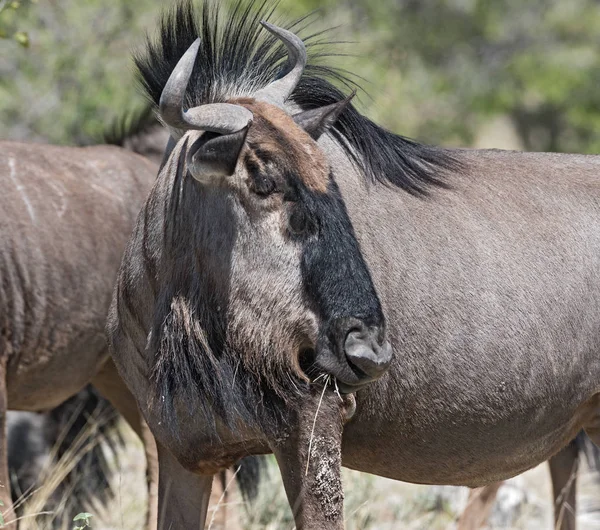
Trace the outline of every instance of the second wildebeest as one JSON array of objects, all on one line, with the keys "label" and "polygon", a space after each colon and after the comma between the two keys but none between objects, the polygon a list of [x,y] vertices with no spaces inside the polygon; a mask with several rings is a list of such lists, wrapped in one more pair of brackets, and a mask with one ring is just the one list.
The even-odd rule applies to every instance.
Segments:
[{"label": "second wildebeest", "polygon": [[0,482],[5,486],[0,491],[0,497],[8,510],[11,505],[6,456],[5,418],[7,409],[39,411],[51,409],[75,394],[90,381],[119,409],[137,432],[141,434],[141,418],[135,404],[117,374],[108,355],[104,327],[113,284],[123,249],[137,213],[154,179],[156,166],[142,157],[117,147],[99,146],[82,148],[6,142],[0,142],[0,174],[3,184],[0,249],[0,269],[3,275],[0,295]]},{"label": "second wildebeest", "polygon": [[[206,8],[199,25],[186,3],[164,20],[161,37],[138,62],[148,90],[173,136],[168,158],[141,213],[124,257],[109,318],[109,334],[116,363],[159,442],[163,522],[182,528],[198,528],[204,520],[211,474],[244,454],[273,451],[282,465],[284,481],[292,507],[312,493],[313,508],[297,510],[297,528],[342,528],[341,511],[323,509],[330,499],[294,465],[293,422],[311,393],[310,381],[333,378],[342,392],[356,394],[356,413],[343,429],[342,458],[347,467],[410,482],[477,486],[519,474],[559,452],[583,427],[594,442],[600,441],[599,391],[600,233],[600,158],[583,156],[444,149],[422,145],[392,134],[359,114],[324,75],[333,73],[322,66],[305,71],[306,51],[294,33],[266,24],[273,36],[265,37],[257,22],[267,11],[238,4],[221,27],[217,11]],[[276,40],[283,40],[290,56],[282,72],[277,72],[285,53]],[[392,360],[386,336],[396,352]]]}]

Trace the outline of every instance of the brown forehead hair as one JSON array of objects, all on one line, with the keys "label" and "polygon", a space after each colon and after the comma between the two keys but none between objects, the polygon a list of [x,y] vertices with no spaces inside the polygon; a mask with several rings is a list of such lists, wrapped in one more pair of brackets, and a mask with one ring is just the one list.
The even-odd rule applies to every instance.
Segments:
[{"label": "brown forehead hair", "polygon": [[295,174],[311,191],[322,193],[327,191],[329,172],[329,167],[325,156],[314,140],[284,111],[270,104],[250,98],[240,98],[230,102],[248,108],[253,114],[254,118],[247,135],[246,142],[250,151],[247,155],[254,165],[262,166],[269,161],[274,161],[280,167]]}]

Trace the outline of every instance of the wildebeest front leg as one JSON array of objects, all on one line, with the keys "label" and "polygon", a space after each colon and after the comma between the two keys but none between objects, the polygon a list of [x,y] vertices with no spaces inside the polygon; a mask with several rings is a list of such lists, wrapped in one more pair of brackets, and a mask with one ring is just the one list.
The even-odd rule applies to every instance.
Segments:
[{"label": "wildebeest front leg", "polygon": [[469,494],[467,505],[461,515],[458,522],[457,530],[478,530],[484,526],[494,505],[497,493],[503,482],[499,481],[482,487],[472,489]]},{"label": "wildebeest front leg", "polygon": [[297,414],[292,427],[285,437],[272,443],[272,448],[280,468],[287,496],[294,515],[297,530],[340,530],[344,529],[343,512],[343,491],[341,479],[341,443],[345,408],[339,397],[328,389],[323,393],[321,388],[313,387],[311,397]]},{"label": "wildebeest front leg", "polygon": [[10,486],[8,466],[8,457],[7,438],[6,421],[8,406],[7,399],[6,376],[6,360],[3,359],[0,363],[0,499],[4,505],[0,509],[6,525],[1,528],[14,530],[17,526],[15,520],[15,516],[12,504]]},{"label": "wildebeest front leg", "polygon": [[203,530],[205,524],[213,479],[213,475],[199,475],[191,473],[182,467],[172,454],[157,442],[159,469],[158,522],[158,530]]}]

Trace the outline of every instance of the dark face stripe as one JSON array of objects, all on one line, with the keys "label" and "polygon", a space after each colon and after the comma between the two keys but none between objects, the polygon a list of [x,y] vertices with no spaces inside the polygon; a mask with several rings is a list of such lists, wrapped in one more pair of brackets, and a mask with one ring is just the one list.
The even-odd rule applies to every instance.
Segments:
[{"label": "dark face stripe", "polygon": [[330,178],[327,194],[302,194],[301,199],[307,207],[309,215],[318,222],[318,236],[307,240],[304,244],[301,263],[303,280],[307,293],[321,316],[325,321],[350,317],[359,318],[369,326],[382,325],[384,320],[381,305],[373,284],[369,270],[364,260],[342,197],[334,180]]}]

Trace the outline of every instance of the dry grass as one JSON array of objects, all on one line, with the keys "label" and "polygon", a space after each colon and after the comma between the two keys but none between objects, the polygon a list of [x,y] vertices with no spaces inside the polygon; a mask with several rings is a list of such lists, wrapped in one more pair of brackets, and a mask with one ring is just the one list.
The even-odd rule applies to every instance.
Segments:
[{"label": "dry grass", "polygon": [[[146,503],[145,461],[142,446],[137,437],[127,426],[123,424],[123,432],[126,443],[119,456],[120,468],[116,467],[116,462],[112,458],[113,470],[112,485],[115,497],[109,506],[84,506],[72,508],[67,520],[71,520],[78,513],[84,511],[93,511],[92,528],[96,530],[104,529],[139,530],[144,526]],[[63,490],[61,498],[56,498],[55,492],[58,486],[77,464],[80,459],[94,447],[90,439],[102,442],[98,437],[90,437],[90,431],[93,435],[97,431],[99,424],[91,422],[88,431],[80,434],[67,452],[59,459],[51,458],[52,466],[44,468],[42,472],[41,487],[33,491],[23,493],[15,506],[23,508],[23,513],[19,518],[19,530],[51,530],[56,516],[62,513],[68,503],[71,491]],[[62,528],[71,530],[74,524],[65,524]],[[87,480],[84,475],[80,480]],[[50,511],[47,506],[53,506]]]},{"label": "dry grass", "polygon": [[[462,488],[448,488],[410,485],[344,469],[343,474],[346,499],[345,508],[347,530],[389,530],[401,528],[409,530],[449,530],[455,528],[456,521],[466,502],[467,490]],[[123,431],[126,444],[119,457],[120,468],[114,470],[113,485],[115,496],[108,506],[91,508],[82,506],[80,510],[93,512],[92,530],[139,530],[144,528],[146,500],[145,466],[142,446],[136,436],[124,425]],[[538,530],[552,528],[552,511],[548,473],[545,464],[510,481],[499,492],[501,510],[497,506],[492,515],[490,529]],[[274,459],[270,458],[257,501],[251,506],[244,506],[235,493],[227,508],[230,513],[233,509],[239,513],[239,528],[246,530],[292,530],[294,525]],[[51,516],[31,517],[43,509],[57,484],[73,466],[78,453],[90,449],[84,446],[75,449],[64,459],[46,473],[47,479],[41,489],[28,495],[25,503],[27,518],[22,520],[21,530],[47,530]],[[580,530],[600,530],[600,520],[597,514],[584,513],[600,505],[600,488],[597,481],[584,469],[580,476],[578,492],[579,513],[578,520]]]}]

